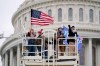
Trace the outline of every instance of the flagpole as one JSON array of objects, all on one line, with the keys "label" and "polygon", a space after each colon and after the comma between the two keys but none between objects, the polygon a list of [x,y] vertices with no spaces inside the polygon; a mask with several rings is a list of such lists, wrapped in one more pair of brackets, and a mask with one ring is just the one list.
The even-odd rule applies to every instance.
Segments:
[{"label": "flagpole", "polygon": [[[75,34],[75,49],[76,47],[75,51],[77,58],[76,60],[80,62],[79,58],[78,47],[78,43],[77,45],[78,41],[77,38],[77,34]],[[77,20],[75,18],[75,30],[77,33]],[[75,17],[77,17],[77,14],[75,14]]]},{"label": "flagpole", "polygon": [[30,26],[31,30],[32,29],[32,25],[31,21],[32,15],[32,8],[31,10],[30,13],[31,11],[30,17],[31,28]]}]

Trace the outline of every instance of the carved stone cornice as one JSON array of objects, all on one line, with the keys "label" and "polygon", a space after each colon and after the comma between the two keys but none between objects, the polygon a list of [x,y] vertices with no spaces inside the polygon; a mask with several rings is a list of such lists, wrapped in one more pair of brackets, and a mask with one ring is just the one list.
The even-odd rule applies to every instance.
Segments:
[{"label": "carved stone cornice", "polygon": [[11,43],[7,43],[2,46],[0,50],[0,55],[2,55],[11,48],[15,47],[17,45],[22,44],[22,39],[18,39],[9,41]]},{"label": "carved stone cornice", "polygon": [[[40,0],[42,1],[31,2],[28,4],[24,4],[23,2],[23,6],[19,7],[17,11],[15,13],[12,18],[12,23],[16,21],[14,21],[15,19],[15,18],[23,12],[27,10],[31,10],[33,8],[38,8],[50,6],[62,5],[60,4],[64,5],[68,4],[72,4],[75,5],[73,4],[82,5],[91,6],[95,6],[100,7],[100,2],[99,1],[95,1],[85,0],[87,1],[83,0],[82,1],[80,0]],[[73,2],[72,3],[72,1],[73,1]],[[75,1],[77,2],[74,2]],[[87,3],[86,4],[86,2],[87,2]]]}]

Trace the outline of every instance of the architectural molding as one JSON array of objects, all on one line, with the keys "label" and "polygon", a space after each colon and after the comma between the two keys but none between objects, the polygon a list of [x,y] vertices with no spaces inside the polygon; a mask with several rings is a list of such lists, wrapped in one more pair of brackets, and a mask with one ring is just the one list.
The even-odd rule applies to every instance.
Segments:
[{"label": "architectural molding", "polygon": [[[55,6],[63,4],[64,5],[71,5],[69,4],[73,5],[76,4],[79,5],[90,6],[98,6],[96,7],[100,6],[100,4],[97,5],[97,3],[93,2],[92,3],[91,5],[90,3],[92,2],[86,1],[82,1],[82,2],[81,4],[79,0],[76,0],[76,2],[73,1],[72,3],[72,0],[70,4],[69,2],[71,1],[67,0],[62,0],[64,1],[60,0],[42,0],[44,1],[31,2],[28,4],[26,4],[19,8],[18,9],[14,15],[13,14],[12,20],[12,24],[14,22],[15,18],[19,15],[21,15],[19,14],[27,10],[31,10],[33,8],[37,8],[50,6]],[[85,3],[88,2],[88,4]],[[51,5],[51,4],[52,4],[53,5]],[[95,3],[95,5],[94,4]]]}]

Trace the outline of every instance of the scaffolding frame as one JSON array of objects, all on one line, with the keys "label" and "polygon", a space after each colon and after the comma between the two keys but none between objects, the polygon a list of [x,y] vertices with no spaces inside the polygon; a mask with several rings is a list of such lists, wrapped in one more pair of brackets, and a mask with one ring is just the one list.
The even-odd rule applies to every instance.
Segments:
[{"label": "scaffolding frame", "polygon": [[[44,31],[44,35],[48,35],[46,36],[48,38],[48,47],[49,47],[49,42],[51,37],[51,34],[53,34],[52,37],[53,37],[53,42],[52,45],[53,45],[53,50],[50,50],[48,49],[48,50],[43,50],[43,49],[41,49],[42,50],[41,53],[42,55],[41,55],[42,56],[42,65],[41,66],[45,66],[45,62],[46,62],[45,55],[44,54],[45,51],[52,52],[53,53],[53,59],[52,58],[53,62],[52,62],[52,66],[57,66],[59,63],[56,61],[59,60],[60,58],[59,58],[60,56],[57,55],[57,52],[59,54],[60,52],[59,51],[56,51],[54,50],[54,34],[56,33],[57,36],[57,33],[52,31],[47,30],[47,31]],[[67,39],[75,39],[75,45],[69,45],[69,46],[75,46],[75,52],[74,53],[75,53],[75,56],[64,56],[64,57],[62,57],[62,59],[65,59],[64,57],[67,57],[66,59],[75,58],[76,59],[74,63],[74,66],[78,66],[80,64],[78,62],[79,61],[79,54],[78,54],[78,44],[77,44],[78,41],[77,40],[78,37],[75,36],[75,37],[69,37],[69,38],[67,38],[67,39],[66,38],[59,38],[58,41],[59,41],[59,39],[66,39],[67,40]],[[45,40],[47,38],[41,39],[42,40],[42,45],[41,46],[42,47],[42,45],[45,47]],[[51,59],[49,58],[49,54],[48,54],[48,58],[47,61],[48,61],[47,66],[50,66],[51,63],[49,62]],[[23,61],[23,66],[25,66],[25,58],[22,58],[22,61]],[[100,37],[82,37],[84,39],[84,38],[100,38]],[[58,42],[58,46],[57,46],[59,48],[59,46],[65,46],[65,45],[59,45],[59,42]],[[24,45],[22,44],[22,49],[23,49],[23,47]],[[56,52],[56,55],[54,55],[54,52]],[[28,39],[25,37],[23,39]],[[22,55],[23,55],[23,50],[22,50]],[[38,38],[35,38],[35,39],[38,39]],[[56,48],[56,50],[59,50]],[[28,38],[30,38],[29,36]],[[28,45],[25,45],[28,46]],[[51,32],[51,34],[50,33]],[[30,46],[32,46],[30,45]],[[55,57],[57,57],[55,58]],[[35,59],[35,58],[33,60]],[[23,43],[24,43],[24,42]],[[44,44],[44,45],[43,45]],[[71,52],[70,52],[71,53]],[[42,53],[43,53],[43,54]],[[68,53],[69,54],[69,53]]]}]

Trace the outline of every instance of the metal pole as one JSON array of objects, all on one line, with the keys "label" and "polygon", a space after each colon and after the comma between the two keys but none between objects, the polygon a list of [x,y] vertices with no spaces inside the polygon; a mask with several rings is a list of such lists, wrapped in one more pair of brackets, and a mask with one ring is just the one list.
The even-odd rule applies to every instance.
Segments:
[{"label": "metal pole", "polygon": [[[49,47],[49,31],[47,32],[48,33],[48,47]],[[49,61],[51,60],[49,59],[49,54],[48,54],[48,66],[49,66]],[[48,51],[50,50],[48,49]],[[48,53],[50,53],[48,52]]]}]

